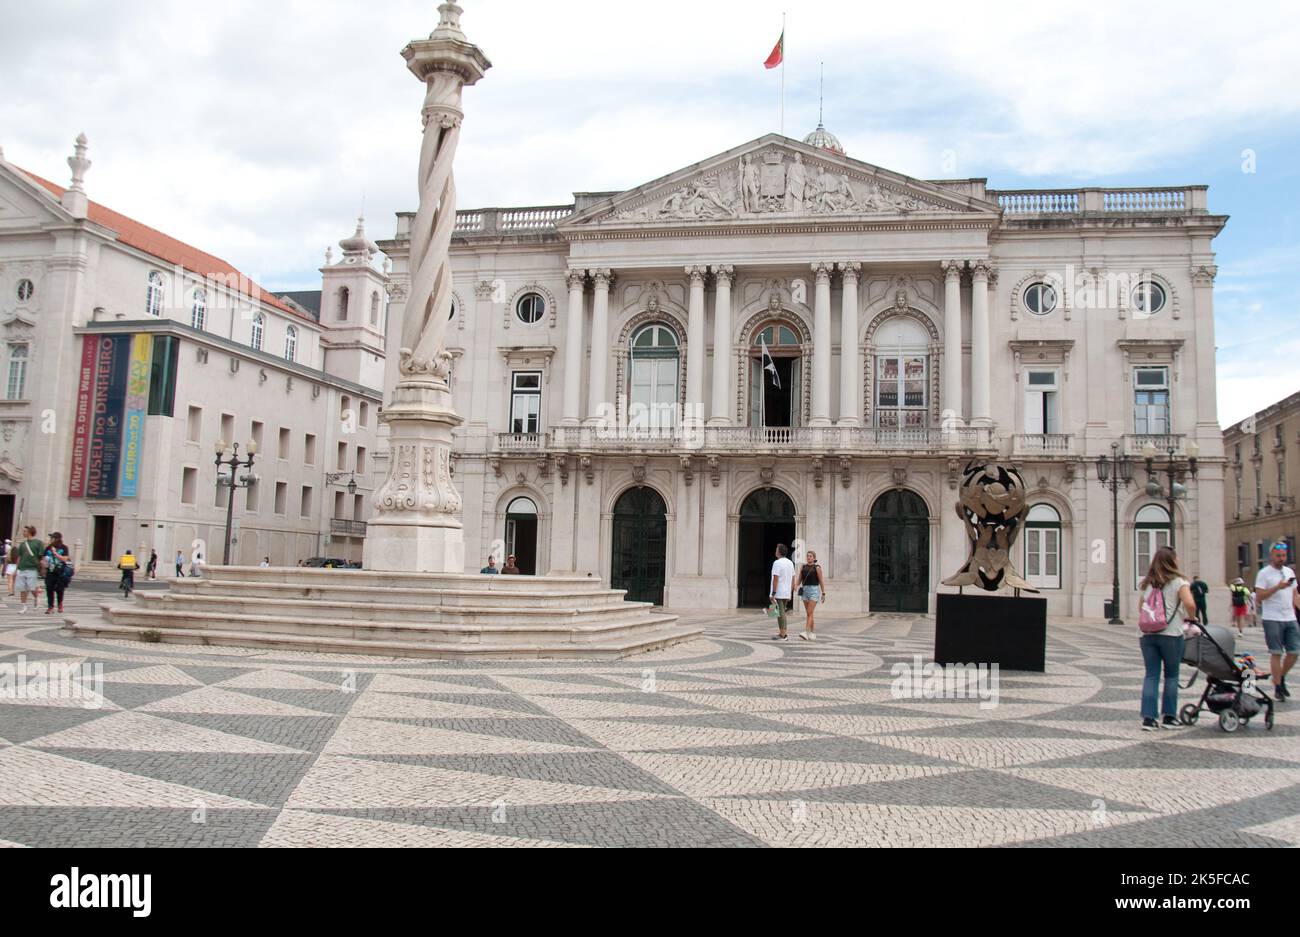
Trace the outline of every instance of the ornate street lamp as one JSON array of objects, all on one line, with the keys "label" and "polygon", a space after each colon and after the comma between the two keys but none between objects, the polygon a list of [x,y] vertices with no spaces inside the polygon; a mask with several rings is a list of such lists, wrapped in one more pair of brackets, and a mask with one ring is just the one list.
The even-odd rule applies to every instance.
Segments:
[{"label": "ornate street lamp", "polygon": [[[1145,464],[1148,480],[1145,488],[1147,495],[1153,498],[1163,498],[1168,506],[1170,526],[1170,547],[1176,549],[1176,537],[1175,506],[1177,501],[1186,499],[1188,489],[1177,480],[1189,474],[1194,480],[1197,473],[1199,447],[1194,443],[1189,443],[1184,458],[1177,457],[1175,446],[1169,445],[1162,465],[1157,465],[1158,451],[1150,441],[1143,448],[1142,454]],[[1158,474],[1164,474],[1168,481],[1168,489],[1164,488],[1157,479]]]},{"label": "ornate street lamp", "polygon": [[[246,445],[247,459],[240,459],[238,454],[239,444],[235,443],[228,447],[233,451],[228,459],[224,457],[228,444],[223,440],[217,440],[214,445],[218,487],[225,486],[229,488],[225,523],[224,538],[223,565],[230,565],[234,493],[236,488],[247,488],[257,483],[258,477],[251,473],[257,448],[256,442],[250,440]],[[240,476],[236,475],[240,469],[251,470]],[[229,467],[229,473],[222,472],[222,467]]]},{"label": "ornate street lamp", "polygon": [[349,480],[345,487],[349,495],[355,495],[357,488],[354,472],[338,472],[334,473],[326,473],[325,480],[327,485],[337,484],[346,476]]},{"label": "ornate street lamp", "polygon": [[1112,557],[1112,592],[1110,625],[1124,625],[1119,613],[1119,558],[1118,491],[1121,486],[1127,488],[1132,479],[1132,464],[1126,456],[1119,455],[1119,443],[1111,443],[1111,456],[1099,455],[1096,461],[1097,476],[1104,488],[1109,488],[1112,495],[1112,532],[1113,536]]}]

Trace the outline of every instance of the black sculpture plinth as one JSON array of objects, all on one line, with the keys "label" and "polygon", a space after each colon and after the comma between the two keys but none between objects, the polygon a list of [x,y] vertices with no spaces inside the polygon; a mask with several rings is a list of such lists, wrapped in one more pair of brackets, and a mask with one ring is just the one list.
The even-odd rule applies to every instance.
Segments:
[{"label": "black sculpture plinth", "polygon": [[934,659],[937,664],[997,664],[1001,669],[1045,672],[1046,617],[1047,609],[1046,598],[941,593],[936,596],[936,630]]}]

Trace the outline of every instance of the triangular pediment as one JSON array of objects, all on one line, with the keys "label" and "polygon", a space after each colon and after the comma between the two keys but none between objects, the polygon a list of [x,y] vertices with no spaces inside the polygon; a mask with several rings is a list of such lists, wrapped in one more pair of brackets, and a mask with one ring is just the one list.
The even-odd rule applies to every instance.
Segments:
[{"label": "triangular pediment", "polygon": [[905,219],[921,216],[998,213],[997,205],[933,183],[912,178],[774,133],[600,202],[564,220],[558,229],[660,224],[664,225],[809,221],[820,219]]},{"label": "triangular pediment", "polygon": [[67,221],[70,217],[53,195],[12,166],[0,162],[0,229],[12,229],[27,228],[53,222]]}]

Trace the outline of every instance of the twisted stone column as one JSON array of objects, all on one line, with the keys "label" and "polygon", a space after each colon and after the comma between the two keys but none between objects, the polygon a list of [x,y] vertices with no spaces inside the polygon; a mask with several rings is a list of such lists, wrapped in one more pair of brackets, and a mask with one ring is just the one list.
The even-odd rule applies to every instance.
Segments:
[{"label": "twisted stone column", "polygon": [[468,41],[459,27],[460,6],[447,1],[439,6],[440,22],[428,39],[411,42],[402,52],[410,70],[427,86],[423,110],[424,132],[419,165],[419,205],[410,236],[410,293],[401,322],[398,379],[380,417],[390,430],[387,476],[376,493],[362,557],[366,569],[435,572],[464,572],[465,564],[460,496],[452,480],[452,430],[463,421],[451,404],[449,361],[442,344],[451,300],[449,249],[455,218],[455,188],[452,169],[463,113],[460,106],[463,86],[474,84],[491,65],[479,49]]}]

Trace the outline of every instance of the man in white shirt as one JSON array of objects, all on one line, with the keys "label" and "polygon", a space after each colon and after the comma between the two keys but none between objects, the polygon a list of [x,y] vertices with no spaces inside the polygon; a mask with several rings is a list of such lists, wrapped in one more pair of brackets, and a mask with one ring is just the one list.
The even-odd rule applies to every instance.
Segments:
[{"label": "man in white shirt", "polygon": [[1288,544],[1278,541],[1271,546],[1269,565],[1261,569],[1256,580],[1255,589],[1266,641],[1270,656],[1275,695],[1278,700],[1287,700],[1290,695],[1285,683],[1285,677],[1300,655],[1300,625],[1297,621],[1296,608],[1298,603],[1295,572],[1284,564],[1288,554]]},{"label": "man in white shirt", "polygon": [[784,641],[788,640],[786,612],[792,597],[792,589],[795,572],[794,564],[787,556],[787,547],[783,544],[778,544],[775,551],[776,559],[772,567],[772,577],[769,601],[774,602],[776,607],[779,632],[774,640]]}]

